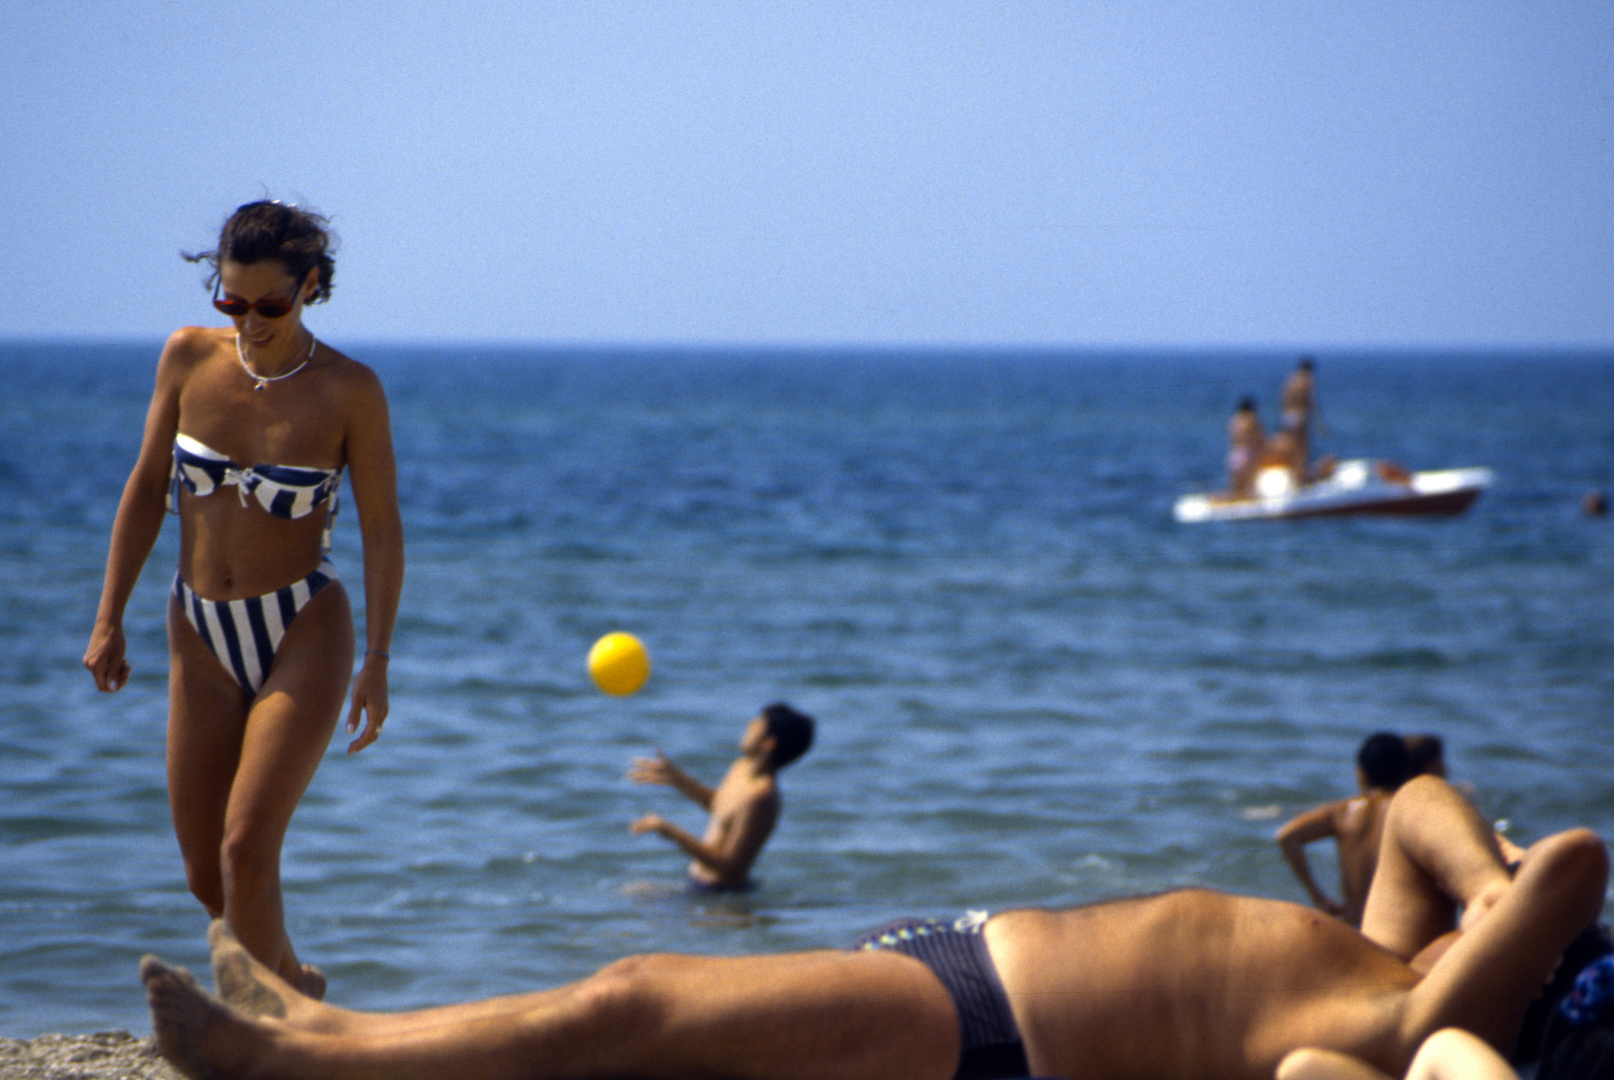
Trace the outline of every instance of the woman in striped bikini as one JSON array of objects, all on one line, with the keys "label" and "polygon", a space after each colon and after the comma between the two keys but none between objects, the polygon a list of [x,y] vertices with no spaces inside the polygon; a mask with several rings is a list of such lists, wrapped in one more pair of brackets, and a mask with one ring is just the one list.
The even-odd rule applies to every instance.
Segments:
[{"label": "woman in striped bikini", "polygon": [[[171,335],[161,354],[139,456],[124,490],[113,527],[103,594],[84,663],[102,691],[116,691],[128,681],[123,611],[162,528],[166,505],[180,518],[179,566],[169,601],[170,689],[167,759],[170,804],[190,889],[212,916],[226,919],[252,955],[304,992],[321,997],[324,977],[299,961],[284,928],[279,863],[284,834],[333,734],[351,683],[348,731],[363,730],[348,748],[353,753],[377,739],[388,712],[387,662],[405,564],[386,396],[374,372],[317,340],[301,321],[304,305],[328,299],[334,266],[324,217],[275,201],[243,205],[227,220],[217,250],[188,258],[211,265],[215,307],[233,320],[230,328],[185,327]],[[354,625],[349,598],[326,554],[344,469],[349,476],[362,534],[367,637],[362,668],[353,676]]]}]

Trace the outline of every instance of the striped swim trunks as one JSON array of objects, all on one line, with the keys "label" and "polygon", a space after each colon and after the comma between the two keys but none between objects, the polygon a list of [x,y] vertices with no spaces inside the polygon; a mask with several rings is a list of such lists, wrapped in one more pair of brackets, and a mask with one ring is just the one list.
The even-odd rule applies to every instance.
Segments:
[{"label": "striped swim trunks", "polygon": [[988,917],[983,913],[971,913],[952,922],[906,918],[895,921],[863,935],[853,946],[854,950],[894,951],[915,958],[928,966],[952,997],[961,1030],[961,1058],[954,1080],[987,1080],[1029,1076],[1022,1039],[982,933]]}]

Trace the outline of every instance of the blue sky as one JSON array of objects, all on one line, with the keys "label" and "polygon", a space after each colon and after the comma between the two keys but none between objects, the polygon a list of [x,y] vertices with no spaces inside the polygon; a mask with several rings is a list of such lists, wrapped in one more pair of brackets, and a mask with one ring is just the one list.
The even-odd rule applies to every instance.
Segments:
[{"label": "blue sky", "polygon": [[332,216],[342,240],[335,298],[308,321],[325,339],[584,343],[1348,347],[1399,346],[1610,346],[1614,336],[1614,12],[1607,3],[1463,2],[903,3],[587,3],[334,0],[328,4],[233,5],[195,0],[55,0],[0,5],[0,116],[7,145],[0,180],[0,242],[16,267],[0,315],[0,337],[159,338],[179,324],[218,322],[181,251],[208,248],[234,205],[265,195],[311,204]]}]

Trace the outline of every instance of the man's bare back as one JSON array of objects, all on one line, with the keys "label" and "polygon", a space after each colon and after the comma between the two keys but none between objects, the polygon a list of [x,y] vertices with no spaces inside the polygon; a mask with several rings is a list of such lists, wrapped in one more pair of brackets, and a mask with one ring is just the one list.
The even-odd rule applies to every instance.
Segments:
[{"label": "man's bare back", "polygon": [[[1277,841],[1290,865],[1317,907],[1354,926],[1359,925],[1376,867],[1385,814],[1391,797],[1390,793],[1372,790],[1351,798],[1336,800],[1297,816],[1279,830]],[[1337,901],[1323,892],[1313,876],[1303,850],[1305,845],[1328,838],[1335,840],[1339,865],[1341,897]]]},{"label": "man's bare back", "polygon": [[[1405,740],[1394,732],[1379,731],[1368,736],[1358,749],[1356,774],[1360,795],[1328,802],[1296,816],[1280,828],[1274,838],[1315,906],[1355,926],[1360,925],[1378,861],[1385,818],[1392,796],[1410,775],[1409,754]],[[1335,840],[1339,863],[1341,898],[1336,901],[1322,890],[1312,873],[1305,851],[1306,845],[1329,839]]]}]

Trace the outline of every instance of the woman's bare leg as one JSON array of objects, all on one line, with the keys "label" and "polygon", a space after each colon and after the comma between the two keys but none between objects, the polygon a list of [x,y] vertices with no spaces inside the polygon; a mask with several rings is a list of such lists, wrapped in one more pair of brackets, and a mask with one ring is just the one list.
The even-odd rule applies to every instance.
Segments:
[{"label": "woman's bare leg", "polygon": [[320,1012],[333,1009],[288,983],[252,956],[240,942],[226,921],[221,918],[211,921],[208,935],[211,951],[211,964],[217,993],[226,1004],[249,1016],[286,1020],[305,1026],[317,1026]]},{"label": "woman's bare leg", "polygon": [[170,809],[190,890],[213,918],[224,912],[224,887],[220,860],[225,814],[246,723],[249,698],[214,656],[185,617],[177,599],[171,596],[168,617],[170,656],[169,714],[167,731],[166,768]]},{"label": "woman's bare leg", "polygon": [[240,757],[225,814],[221,857],[225,887],[225,916],[246,948],[292,983],[323,996],[323,975],[300,964],[285,930],[280,871],[281,848],[292,817],[331,741],[353,672],[354,632],[348,599],[340,582],[331,582],[309,601],[287,630],[271,670],[249,712]]},{"label": "woman's bare leg", "polygon": [[624,960],[579,983],[539,993],[395,1015],[360,1014],[292,1000],[285,1020],[253,1018],[205,994],[187,975],[150,958],[142,964],[160,1047],[187,1075],[433,1078],[571,1077],[728,1075],[810,1080],[946,1080],[957,1066],[959,1034],[951,1000],[934,976],[919,962],[893,953],[820,952],[780,956],[719,959],[655,956]]},{"label": "woman's bare leg", "polygon": [[285,931],[280,879],[280,853],[290,821],[328,746],[351,679],[354,633],[346,593],[338,581],[324,587],[291,623],[260,693],[237,719],[224,706],[246,697],[174,605],[170,614],[172,673],[169,767],[170,798],[192,888],[212,915],[227,918],[247,949],[300,988],[323,994],[323,975],[300,964]]}]

